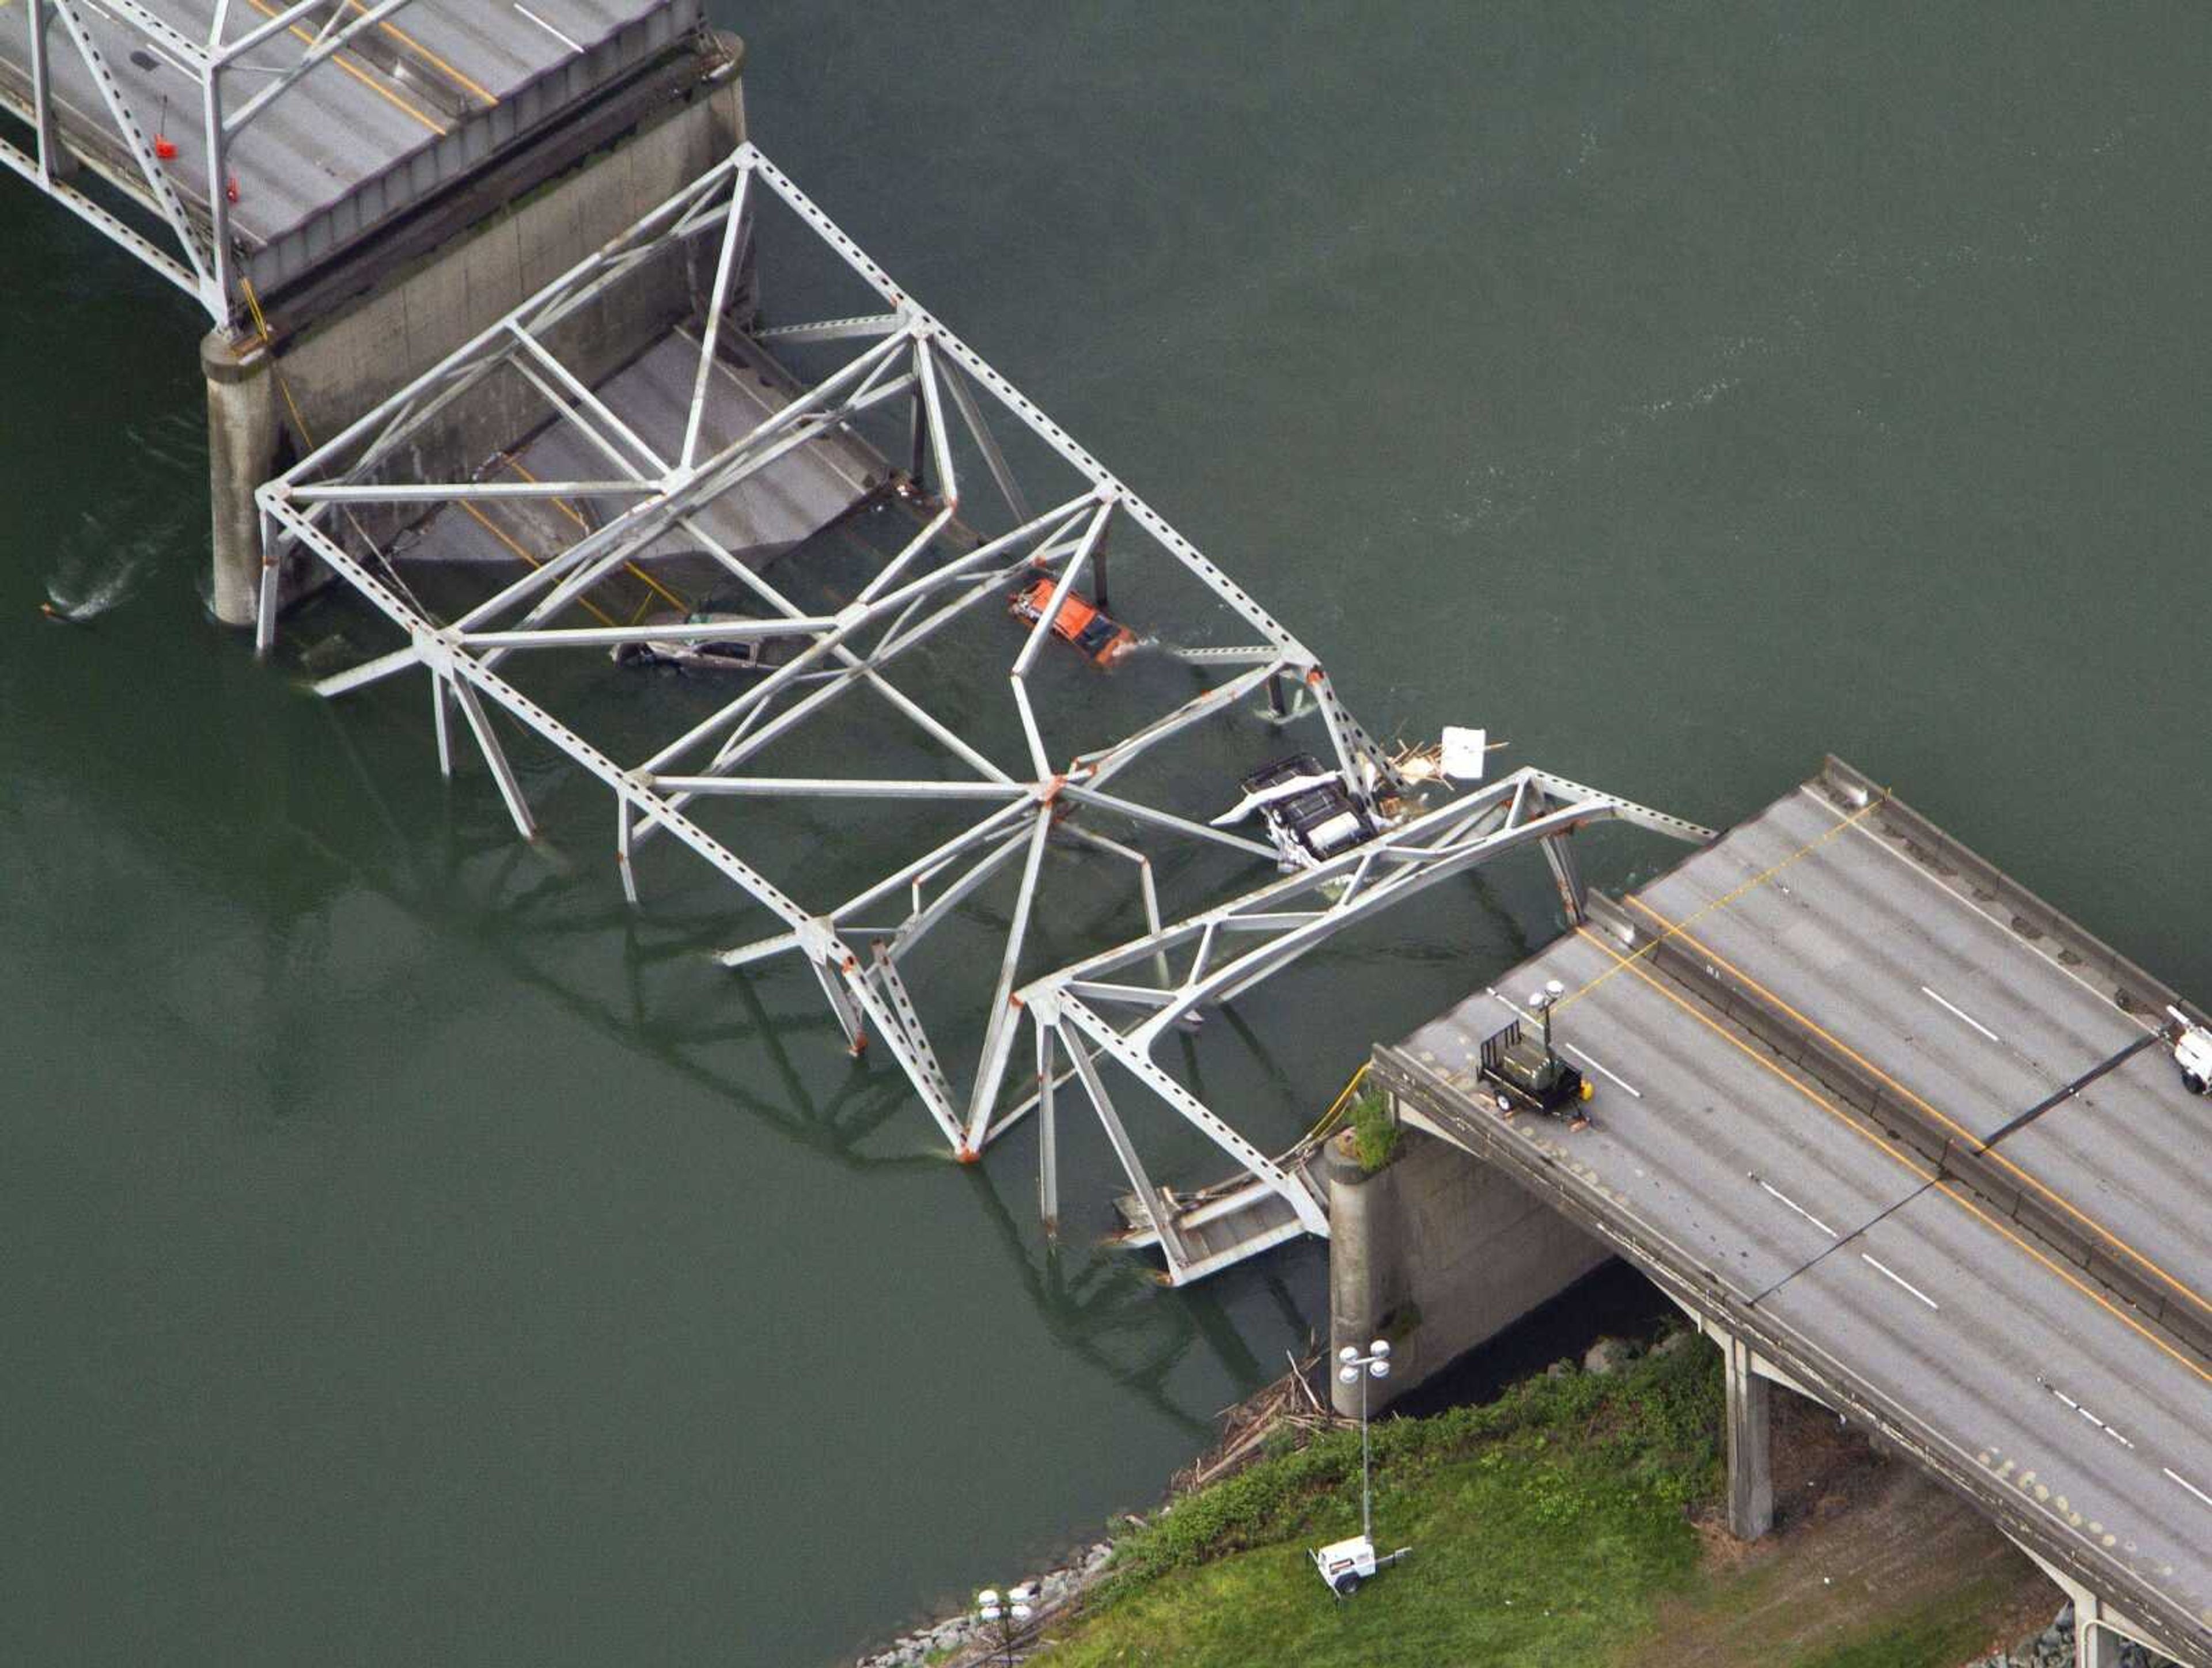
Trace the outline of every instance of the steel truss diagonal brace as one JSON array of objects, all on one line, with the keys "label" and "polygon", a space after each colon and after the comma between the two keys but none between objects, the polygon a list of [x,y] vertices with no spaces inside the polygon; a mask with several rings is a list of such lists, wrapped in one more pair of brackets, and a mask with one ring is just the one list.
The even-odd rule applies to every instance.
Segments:
[{"label": "steel truss diagonal brace", "polygon": [[[520,831],[536,828],[507,720],[602,784],[616,798],[615,859],[626,897],[641,896],[637,853],[665,834],[775,919],[765,935],[720,957],[732,968],[793,953],[807,963],[848,1043],[890,1056],[956,1155],[968,1160],[1051,1094],[1063,1047],[1179,1277],[1200,1277],[1229,1255],[1203,1227],[1238,1208],[1215,1193],[1186,1234],[1173,1196],[1153,1186],[1106,1085],[1122,1073],[1236,1163],[1273,1238],[1328,1228],[1304,1172],[1267,1155],[1158,1063],[1169,1027],[1253,988],[1344,928],[1502,853],[1608,818],[1695,839],[1693,825],[1530,769],[1478,786],[1413,783],[1339,699],[1315,654],[887,275],[750,144],[685,186],[259,492],[267,524],[348,583],[406,642],[317,684],[326,696],[359,691],[416,665],[430,672],[441,762],[457,707]],[[1372,838],[1311,868],[1256,885],[1274,846],[1207,821],[1239,776],[1285,750],[1291,727],[1374,820]],[[680,385],[656,405],[567,352],[555,330],[675,249],[714,274],[697,318],[669,329]],[[449,621],[410,596],[365,526],[431,529],[440,516],[500,514],[532,527],[524,573],[486,565]],[[795,219],[866,286],[879,309],[763,332],[735,301],[740,272]],[[597,743],[532,698],[608,701],[608,652],[682,658],[715,642],[750,667],[702,700],[630,702]],[[769,558],[727,530],[791,470],[825,458],[882,521],[846,520]],[[431,480],[428,424],[507,368],[535,392],[527,428],[487,459],[447,459]],[[839,859],[867,864],[830,897],[796,896],[768,877],[776,862],[807,880],[838,870],[769,842],[834,826]],[[1036,944],[1141,913],[1143,936],[1036,976]],[[1164,568],[1153,616],[1097,638],[1109,541],[1121,596]],[[965,1003],[976,1064],[957,1081],[932,1028],[953,1002]],[[1021,1107],[1001,1099],[1024,1018],[1036,1029],[1041,1080]],[[774,391],[764,415],[755,391],[737,422],[705,409],[739,367]],[[692,564],[747,597],[743,610],[666,591]],[[626,570],[678,608],[599,608]],[[544,434],[563,464],[511,482],[501,464]],[[1305,700],[1264,719],[1246,703],[1294,678]],[[866,800],[891,812],[848,842],[843,819]],[[1041,1201],[1057,1216],[1056,1146],[1042,1151]],[[1182,919],[1163,922],[1162,889],[1182,888]],[[994,608],[1021,618],[1018,631],[978,619]],[[806,349],[805,379],[773,356]],[[1056,908],[1066,884],[1082,888],[1079,909]]]},{"label": "steel truss diagonal brace", "polygon": [[1186,1121],[1218,1147],[1244,1171],[1262,1182],[1289,1203],[1308,1232],[1326,1236],[1328,1219],[1311,1194],[1275,1162],[1161,1069],[1143,1048],[1113,1028],[1079,999],[1064,996],[1060,999],[1062,1015]]}]

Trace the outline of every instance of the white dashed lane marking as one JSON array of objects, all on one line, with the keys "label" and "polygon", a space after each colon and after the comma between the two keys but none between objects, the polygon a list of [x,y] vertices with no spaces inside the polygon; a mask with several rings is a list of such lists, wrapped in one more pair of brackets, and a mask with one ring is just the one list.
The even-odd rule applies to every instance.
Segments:
[{"label": "white dashed lane marking", "polygon": [[2001,1042],[2002,1039],[1994,1032],[1929,987],[1923,985],[1921,988],[1924,993],[1947,1010],[1993,1042]]},{"label": "white dashed lane marking", "polygon": [[1940,1311],[1940,1305],[1935,1301],[1888,1267],[1866,1253],[1861,1253],[1862,1259],[1931,1309]]}]

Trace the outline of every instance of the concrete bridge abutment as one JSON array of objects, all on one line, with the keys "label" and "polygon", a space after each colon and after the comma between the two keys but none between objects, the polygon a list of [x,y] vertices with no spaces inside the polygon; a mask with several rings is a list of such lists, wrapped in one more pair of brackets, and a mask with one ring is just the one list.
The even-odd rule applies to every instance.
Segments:
[{"label": "concrete bridge abutment", "polygon": [[[720,160],[745,138],[738,42],[724,35],[684,69],[689,84],[672,96],[665,82],[636,89],[634,112],[580,116],[576,138],[548,140],[540,154],[495,164],[372,246],[251,311],[242,325],[210,332],[200,349],[208,391],[213,614],[228,626],[253,624],[264,558],[256,490],[606,244]],[[607,300],[583,308],[566,326],[565,356],[611,373],[699,304],[697,276],[680,251],[671,250]],[[507,379],[494,379],[481,397],[463,398],[409,443],[409,465],[422,479],[465,479],[489,455],[542,421]],[[284,575],[287,602],[312,588],[319,575],[305,569]],[[363,530],[379,540],[397,529],[371,525]]]},{"label": "concrete bridge abutment", "polygon": [[[1369,1386],[1369,1410],[1375,1412],[1599,1268],[1613,1253],[1502,1171],[1441,1140],[1401,1124],[1396,1153],[1382,1168],[1367,1173],[1340,1136],[1326,1149],[1331,1234],[1331,1350],[1388,1338],[1393,1348],[1392,1377]],[[1334,1392],[1338,1411],[1357,1416],[1360,1389],[1337,1384]]]},{"label": "concrete bridge abutment", "polygon": [[[1401,1119],[1397,1149],[1389,1162],[1371,1173],[1361,1167],[1346,1135],[1333,1139],[1323,1154],[1330,1211],[1331,1353],[1384,1337],[1393,1345],[1391,1378],[1367,1386],[1369,1411],[1376,1412],[1604,1265],[1613,1252],[1498,1167]],[[1720,1348],[1725,1365],[1729,1529],[1741,1539],[1758,1539],[1774,1525],[1771,1433],[1771,1386],[1789,1381],[1741,1339],[1694,1315],[1698,1327]],[[1332,1381],[1334,1406],[1347,1417],[1359,1413],[1361,1388]]]},{"label": "concrete bridge abutment", "polygon": [[2166,1661],[2139,1627],[2081,1583],[2053,1565],[2033,1548],[2008,1535],[2008,1538],[2057,1586],[2072,1609],[2075,1668],[2124,1668],[2130,1654],[2125,1648],[2132,1643],[2155,1661]]}]

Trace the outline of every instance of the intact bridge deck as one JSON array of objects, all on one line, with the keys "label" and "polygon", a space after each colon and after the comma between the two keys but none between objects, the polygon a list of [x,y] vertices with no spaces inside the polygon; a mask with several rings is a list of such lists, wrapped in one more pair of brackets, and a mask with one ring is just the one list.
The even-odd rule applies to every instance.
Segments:
[{"label": "intact bridge deck", "polygon": [[[318,62],[259,111],[249,106],[279,76],[307,60],[323,38],[330,8],[270,30],[295,7],[262,0],[226,5],[218,41],[216,0],[67,0],[67,16],[49,0],[46,66],[50,106],[63,143],[154,215],[162,210],[116,110],[118,103],[149,147],[160,141],[160,171],[204,230],[222,191],[228,233],[245,256],[243,270],[264,292],[301,277],[330,257],[475,171],[515,141],[558,123],[609,85],[702,26],[700,0],[535,0],[527,7],[455,0],[410,0]],[[0,101],[35,128],[31,30],[40,9],[25,4],[0,9]],[[222,179],[211,166],[206,115],[210,82],[219,87],[218,119],[240,124],[224,150]],[[269,37],[210,72],[206,61],[266,30]],[[339,23],[365,21],[364,5],[340,9]],[[108,84],[75,36],[88,39]]]},{"label": "intact bridge deck", "polygon": [[[1523,1174],[1659,1277],[1679,1300],[1740,1330],[1831,1404],[1856,1410],[1992,1512],[2017,1538],[2153,1624],[2191,1660],[2212,1661],[2212,1375],[2203,1350],[2212,1250],[2202,1204],[2212,1179],[2208,1107],[2182,1087],[2169,1049],[2154,1044],[2020,1129],[2004,1127],[2154,1028],[2170,992],[1844,766],[1830,767],[1627,900],[1377,1058],[1411,1121]],[[1479,1046],[1550,978],[1567,986],[1556,1009],[1559,1040],[1599,1084],[1589,1128],[1502,1114],[1474,1078]]]}]

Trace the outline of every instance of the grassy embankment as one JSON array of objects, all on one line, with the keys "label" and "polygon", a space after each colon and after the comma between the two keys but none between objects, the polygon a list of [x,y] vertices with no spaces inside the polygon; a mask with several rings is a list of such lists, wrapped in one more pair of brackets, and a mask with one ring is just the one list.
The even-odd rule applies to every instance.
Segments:
[{"label": "grassy embankment", "polygon": [[[1826,1542],[1735,1559],[1709,1556],[1709,1525],[1722,1483],[1722,1384],[1716,1351],[1688,1338],[1608,1374],[1537,1377],[1486,1405],[1375,1425],[1376,1542],[1384,1550],[1410,1543],[1415,1552],[1346,1603],[1329,1597],[1308,1560],[1306,1548],[1358,1532],[1360,1454],[1357,1430],[1328,1433],[1188,1499],[1122,1541],[1107,1580],[1039,1659],[1046,1668],[1155,1663],[1206,1668],[1273,1665],[1487,1668],[1490,1664],[1665,1664],[1679,1641],[1705,1661],[1757,1661],[1764,1668],[1941,1668],[1970,1656],[2008,1598],[1984,1552],[1970,1545],[1933,1592],[1909,1580],[1886,1602],[1883,1580],[1826,1584],[1806,1561],[1844,1570],[1842,1545]],[[1887,1540],[1899,1530],[1870,1500],[1854,1532]]]},{"label": "grassy embankment", "polygon": [[1046,1662],[1057,1668],[1118,1663],[1408,1665],[1599,1662],[1644,1627],[1653,1599],[1692,1579],[1701,1548],[1687,1510],[1710,1499],[1719,1485],[1719,1370],[1713,1351],[1692,1346],[1649,1356],[1614,1375],[1536,1377],[1489,1404],[1375,1425],[1376,1544],[1416,1550],[1346,1603],[1329,1597],[1308,1560],[1305,1549],[1358,1531],[1359,1443],[1357,1430],[1333,1431],[1184,1501],[1122,1543],[1108,1580]]}]

